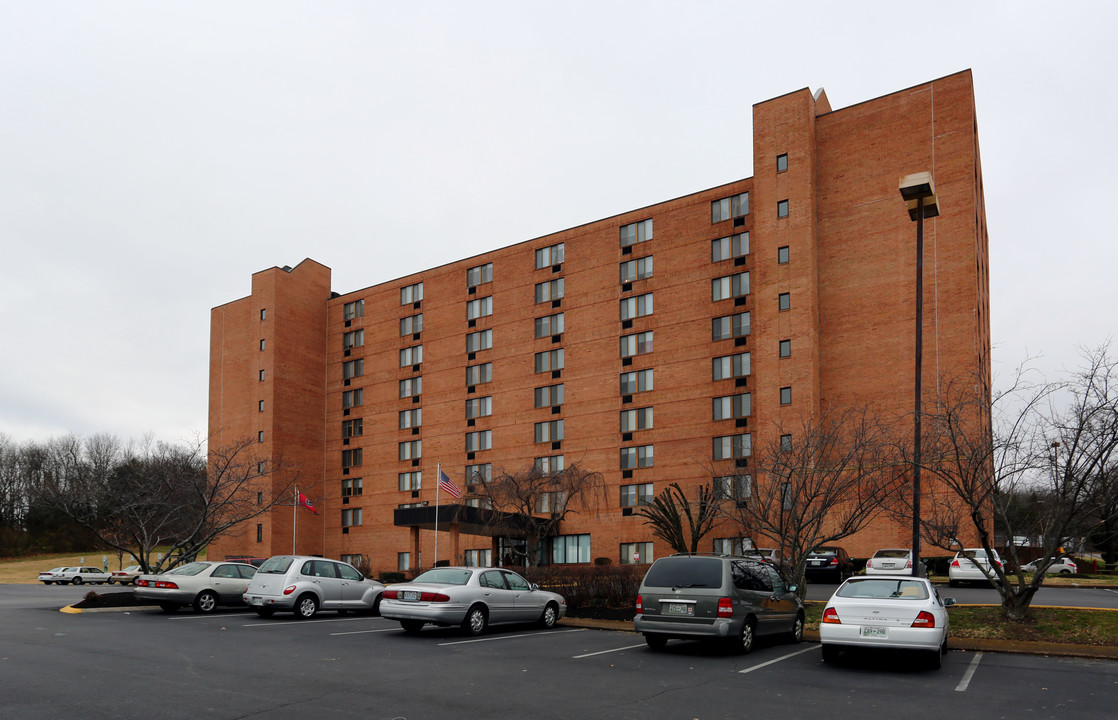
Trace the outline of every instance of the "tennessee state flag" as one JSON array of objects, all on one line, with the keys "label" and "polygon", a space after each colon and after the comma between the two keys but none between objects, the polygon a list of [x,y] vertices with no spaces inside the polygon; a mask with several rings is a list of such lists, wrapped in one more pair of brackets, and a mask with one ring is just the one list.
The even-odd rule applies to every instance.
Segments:
[{"label": "tennessee state flag", "polygon": [[307,497],[303,493],[299,492],[298,499],[299,504],[305,507],[311,511],[316,515],[319,514]]}]

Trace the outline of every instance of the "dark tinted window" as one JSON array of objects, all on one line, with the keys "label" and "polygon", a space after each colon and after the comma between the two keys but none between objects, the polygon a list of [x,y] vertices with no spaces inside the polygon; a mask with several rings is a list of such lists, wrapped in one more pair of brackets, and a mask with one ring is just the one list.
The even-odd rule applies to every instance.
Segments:
[{"label": "dark tinted window", "polygon": [[768,572],[769,568],[765,564],[737,561],[732,561],[731,570],[735,586],[739,589],[766,592],[772,592],[772,582]]},{"label": "dark tinted window", "polygon": [[503,575],[510,589],[517,590],[526,591],[531,588],[525,579],[514,573],[508,572],[504,572]]},{"label": "dark tinted window", "polygon": [[474,573],[470,569],[438,568],[427,571],[416,578],[413,582],[418,583],[444,583],[452,585],[466,585]]},{"label": "dark tinted window", "polygon": [[506,586],[501,574],[499,571],[489,571],[481,574],[479,581],[479,584],[483,587],[502,589],[506,589]]},{"label": "dark tinted window", "polygon": [[717,588],[722,586],[722,561],[716,558],[678,557],[680,558],[665,558],[658,561],[651,567],[644,580],[644,585],[648,587],[690,587]]},{"label": "dark tinted window", "polygon": [[239,579],[240,575],[235,565],[219,565],[213,572],[211,576],[217,578],[224,578]]},{"label": "dark tinted window", "polygon": [[336,566],[333,562],[325,561],[314,561],[314,575],[318,577],[331,578],[337,578]]},{"label": "dark tinted window", "polygon": [[778,594],[782,594],[786,592],[786,585],[782,577],[773,567],[766,565],[765,568],[767,570],[773,590]]},{"label": "dark tinted window", "polygon": [[256,568],[249,566],[245,565],[236,566],[242,579],[249,579],[253,578],[257,571]]}]

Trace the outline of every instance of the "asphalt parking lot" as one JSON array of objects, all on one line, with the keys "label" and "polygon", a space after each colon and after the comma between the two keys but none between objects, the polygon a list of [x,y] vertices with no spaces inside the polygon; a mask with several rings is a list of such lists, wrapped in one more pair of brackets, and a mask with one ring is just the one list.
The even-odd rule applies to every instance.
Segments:
[{"label": "asphalt parking lot", "polygon": [[560,626],[548,632],[529,626],[504,628],[475,639],[447,629],[428,629],[418,636],[405,635],[396,623],[381,618],[327,613],[309,622],[283,615],[267,620],[240,610],[204,616],[143,611],[66,614],[58,612],[62,595],[31,586],[0,587],[0,705],[8,718],[245,718],[305,718],[323,715],[370,718],[741,718],[744,714],[863,719],[870,713],[916,718],[1025,716],[1063,718],[1110,718],[1118,682],[1118,662],[986,653],[951,652],[938,672],[902,655],[854,656],[838,667],[822,664],[818,644],[763,644],[748,656],[726,654],[697,643],[670,642],[665,652],[651,653],[637,634]]}]

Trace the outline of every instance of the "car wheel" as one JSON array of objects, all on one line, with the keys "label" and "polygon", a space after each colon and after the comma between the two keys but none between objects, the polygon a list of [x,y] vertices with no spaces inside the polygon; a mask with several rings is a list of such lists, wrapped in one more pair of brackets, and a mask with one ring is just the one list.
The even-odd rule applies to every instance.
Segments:
[{"label": "car wheel", "polygon": [[1067,569],[1063,569],[1059,571],[1060,576],[1061,575],[1066,575],[1071,574],[1071,571]]},{"label": "car wheel", "polygon": [[743,654],[749,653],[753,648],[755,640],[755,627],[754,622],[750,619],[746,619],[743,623],[741,630],[738,636],[732,639],[733,650]]},{"label": "car wheel", "polygon": [[409,634],[416,634],[420,632],[425,624],[423,621],[415,620],[401,620],[400,622],[404,631]]},{"label": "car wheel", "polygon": [[647,645],[651,650],[656,651],[662,650],[666,645],[668,638],[662,635],[651,633],[644,633],[644,638]]},{"label": "car wheel", "polygon": [[487,612],[483,605],[478,604],[471,607],[468,611],[462,624],[462,629],[471,635],[480,635],[485,632],[487,625]]},{"label": "car wheel", "polygon": [[789,632],[789,638],[792,643],[800,643],[803,637],[804,623],[804,617],[802,614],[798,613]]},{"label": "car wheel", "polygon": [[297,600],[295,607],[295,614],[298,619],[310,619],[314,617],[318,610],[318,601],[314,594],[306,593]]},{"label": "car wheel", "polygon": [[545,607],[542,614],[539,619],[539,624],[541,627],[549,629],[555,626],[559,614],[557,606],[553,603],[548,603]]},{"label": "car wheel", "polygon": [[48,586],[53,584],[53,582],[51,581],[44,581],[44,584]]},{"label": "car wheel", "polygon": [[83,581],[81,577],[79,576],[75,576],[71,581],[72,584],[77,585],[81,585]]},{"label": "car wheel", "polygon": [[211,613],[217,608],[218,600],[216,594],[211,591],[207,590],[198,594],[193,603],[194,611],[201,613]]},{"label": "car wheel", "polygon": [[114,584],[114,580],[113,579],[109,579],[107,582],[108,585],[112,585]]},{"label": "car wheel", "polygon": [[378,595],[375,600],[372,608],[371,613],[376,616],[380,616],[380,610],[382,598],[382,595]]},{"label": "car wheel", "polygon": [[822,658],[825,663],[834,664],[838,663],[841,647],[839,646],[828,644],[824,644],[821,646],[822,652]]},{"label": "car wheel", "polygon": [[177,612],[179,605],[176,603],[171,603],[166,602],[162,603],[158,603],[163,612],[172,614]]},{"label": "car wheel", "polygon": [[255,611],[258,616],[262,618],[269,618],[273,616],[275,611],[271,608],[256,608]]}]

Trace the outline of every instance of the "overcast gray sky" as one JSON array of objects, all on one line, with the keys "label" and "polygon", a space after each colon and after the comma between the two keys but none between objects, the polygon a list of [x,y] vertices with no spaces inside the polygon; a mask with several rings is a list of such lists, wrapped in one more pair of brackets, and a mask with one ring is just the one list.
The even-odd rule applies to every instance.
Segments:
[{"label": "overcast gray sky", "polygon": [[347,292],[471,255],[752,175],[751,105],[804,87],[823,88],[838,109],[971,67],[974,75],[991,247],[992,325],[996,372],[1006,372],[1030,354],[1049,375],[1076,364],[1078,345],[1097,346],[1118,330],[1115,226],[1118,106],[1114,83],[1118,3],[884,2],[276,2],[144,2],[0,0],[0,432],[20,441],[71,433],[181,440],[206,431],[209,309],[249,293],[252,272],[310,257],[332,268],[334,290]]}]

